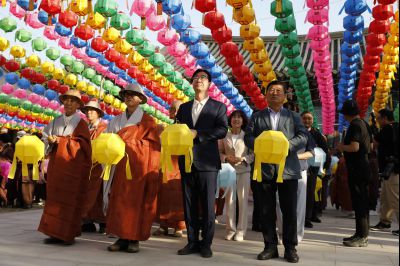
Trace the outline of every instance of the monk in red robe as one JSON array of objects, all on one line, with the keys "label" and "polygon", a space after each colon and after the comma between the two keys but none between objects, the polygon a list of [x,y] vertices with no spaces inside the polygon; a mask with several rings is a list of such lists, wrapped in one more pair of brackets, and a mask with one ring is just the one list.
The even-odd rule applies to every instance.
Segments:
[{"label": "monk in red robe", "polygon": [[86,123],[76,111],[84,105],[79,92],[71,90],[60,96],[60,100],[64,105],[65,114],[50,122],[43,131],[43,139],[49,159],[47,174],[47,197],[45,206],[38,230],[50,237],[44,240],[46,244],[54,244],[58,243],[69,244],[73,244],[75,237],[80,235],[81,231],[81,224],[83,208],[82,207],[88,186],[91,163],[91,147],[89,130]]},{"label": "monk in red robe", "polygon": [[[125,151],[129,157],[124,157],[117,165],[109,183],[112,182],[110,195],[110,199],[107,210],[107,225],[106,232],[120,237],[115,243],[108,247],[108,251],[126,251],[130,253],[134,253],[139,252],[139,241],[149,240],[152,224],[156,217],[157,197],[159,186],[160,143],[157,126],[153,118],[143,112],[139,105],[146,103],[147,99],[139,84],[130,84],[119,94],[127,106],[127,111],[114,118],[110,123],[107,130],[108,133],[116,133],[122,138],[126,145]],[[132,180],[127,180],[126,169],[127,158],[129,158],[129,162],[132,176]]]},{"label": "monk in red robe", "polygon": [[[172,158],[174,170],[166,174],[167,179],[167,183],[162,183],[158,198],[158,222],[160,223],[160,227],[152,234],[156,236],[164,235],[168,235],[168,229],[171,228],[175,230],[172,236],[177,237],[182,237],[183,233],[181,232],[186,228],[185,226],[183,204],[183,197],[182,192],[181,177],[178,164],[178,156]],[[169,115],[170,119],[175,120],[178,110],[182,102],[178,101],[174,101],[169,110]],[[162,173],[161,178],[162,180]]]},{"label": "monk in red robe", "polygon": [[[87,196],[84,206],[84,211],[83,218],[84,223],[82,226],[82,232],[96,232],[96,227],[94,223],[95,222],[99,223],[99,233],[105,233],[105,216],[103,210],[103,180],[101,176],[103,171],[102,165],[98,164],[93,166],[91,171]],[[107,124],[101,119],[104,115],[104,113],[96,100],[92,100],[81,110],[86,116],[88,120],[91,140],[96,139],[107,128]]]}]

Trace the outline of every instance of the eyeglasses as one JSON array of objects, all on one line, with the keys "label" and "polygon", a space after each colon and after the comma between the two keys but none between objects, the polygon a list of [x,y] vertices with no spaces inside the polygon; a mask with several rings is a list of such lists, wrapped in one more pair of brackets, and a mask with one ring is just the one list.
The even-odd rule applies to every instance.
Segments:
[{"label": "eyeglasses", "polygon": [[201,75],[199,76],[193,77],[193,80],[197,80],[202,79],[203,80],[208,79],[208,76],[206,75]]}]

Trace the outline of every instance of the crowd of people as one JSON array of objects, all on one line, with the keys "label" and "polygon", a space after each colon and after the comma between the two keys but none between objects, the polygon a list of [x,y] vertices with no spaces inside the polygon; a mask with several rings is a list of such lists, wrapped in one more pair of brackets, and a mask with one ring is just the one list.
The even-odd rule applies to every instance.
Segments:
[{"label": "crowd of people", "polygon": [[[397,147],[398,139],[398,123],[394,122],[392,111],[381,110],[376,118],[380,129],[371,126],[360,118],[356,102],[347,100],[340,111],[350,124],[341,142],[329,146],[327,138],[314,127],[314,118],[311,112],[297,113],[285,107],[288,86],[284,82],[274,81],[267,86],[265,97],[270,107],[254,113],[249,120],[241,110],[236,110],[227,118],[225,105],[210,98],[207,93],[211,83],[211,74],[199,68],[193,75],[192,84],[196,94],[194,100],[184,103],[177,101],[170,106],[170,116],[176,123],[187,124],[193,135],[193,162],[190,173],[185,170],[185,157],[176,155],[172,158],[173,170],[166,173],[164,179],[160,170],[161,133],[164,129],[138,106],[147,102],[147,98],[138,84],[129,84],[119,95],[127,106],[126,111],[115,118],[107,125],[100,119],[104,114],[97,102],[91,101],[85,106],[78,91],[71,90],[59,97],[64,106],[65,113],[48,124],[42,134],[42,139],[45,144],[46,158],[42,163],[40,180],[34,184],[31,177],[18,173],[15,180],[6,179],[13,157],[13,145],[5,141],[1,143],[0,154],[1,182],[0,197],[4,205],[13,204],[15,198],[22,207],[30,207],[35,200],[45,200],[44,209],[38,230],[48,236],[44,243],[72,245],[81,232],[96,232],[99,223],[99,232],[115,236],[119,239],[107,248],[109,252],[123,251],[134,253],[140,252],[140,242],[148,240],[151,234],[155,236],[169,235],[182,238],[183,230],[187,230],[187,245],[178,251],[178,255],[188,255],[198,253],[205,258],[213,257],[212,246],[215,229],[217,180],[221,165],[228,164],[234,168],[236,176],[236,189],[225,188],[226,241],[242,241],[247,238],[249,194],[252,193],[254,204],[251,230],[262,232],[265,248],[257,257],[260,261],[279,257],[277,246],[281,240],[285,248],[284,257],[288,262],[297,263],[299,259],[296,248],[304,236],[304,228],[312,228],[314,223],[321,223],[322,210],[326,207],[329,193],[335,206],[354,211],[356,220],[354,236],[343,239],[344,246],[363,247],[368,246],[369,222],[369,210],[375,208],[378,196],[379,178],[382,178],[380,201],[380,222],[370,230],[390,229],[393,213],[399,218],[398,196],[399,176]],[[262,182],[252,180],[255,138],[267,130],[281,131],[289,141],[289,150],[283,173],[283,183],[277,183],[278,165],[262,163]],[[97,138],[102,133],[117,133],[125,143],[126,156],[111,170],[110,180],[102,180],[103,167],[98,164],[92,165],[91,141]],[[325,151],[326,159],[322,169],[309,164],[317,147]],[[379,167],[373,167],[373,151],[377,151]],[[87,121],[83,120],[77,112],[78,108],[87,115]],[[151,229],[155,221],[160,227],[152,234]]]}]

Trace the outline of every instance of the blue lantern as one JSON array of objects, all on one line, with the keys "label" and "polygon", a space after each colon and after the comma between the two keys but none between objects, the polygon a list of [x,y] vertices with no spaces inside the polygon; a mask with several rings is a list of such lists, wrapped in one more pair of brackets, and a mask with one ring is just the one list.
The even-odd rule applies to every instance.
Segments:
[{"label": "blue lantern", "polygon": [[185,44],[192,45],[198,43],[200,40],[201,42],[201,34],[197,31],[193,29],[189,28],[190,29],[186,29],[181,35],[181,41],[185,43]]},{"label": "blue lantern", "polygon": [[173,16],[171,21],[171,25],[176,31],[181,32],[185,31],[186,30],[190,27],[191,23],[191,21],[190,16],[181,12],[182,13]]},{"label": "blue lantern", "polygon": [[129,76],[128,75],[126,72],[123,72],[119,74],[119,78],[123,79],[123,80],[127,81]]},{"label": "blue lantern", "polygon": [[236,98],[237,95],[238,97],[238,90],[236,88],[232,87],[231,90],[230,90],[225,93],[224,93],[227,98],[231,99]]},{"label": "blue lantern", "polygon": [[110,66],[111,62],[107,60],[104,56],[100,56],[98,59],[99,63],[103,66]]},{"label": "blue lantern", "polygon": [[29,80],[25,78],[20,78],[17,83],[17,85],[19,88],[26,89],[30,88],[31,84]]},{"label": "blue lantern", "polygon": [[341,50],[343,55],[344,54],[348,56],[351,56],[356,55],[361,53],[360,43],[352,44],[344,43],[341,46]]},{"label": "blue lantern", "polygon": [[364,0],[347,0],[344,5],[344,7],[346,14],[349,14],[355,16],[359,16],[363,13],[369,8],[367,4]]},{"label": "blue lantern", "polygon": [[[27,0],[18,0],[17,2],[18,6],[19,6],[25,10],[28,10],[29,8],[29,2],[31,1]],[[33,10],[34,9],[38,8],[37,7],[37,3],[34,2]]]},{"label": "blue lantern", "polygon": [[211,54],[209,54],[206,58],[198,60],[197,63],[197,64],[203,68],[208,69],[209,69],[215,66],[216,61],[215,57]]},{"label": "blue lantern", "polygon": [[358,66],[355,62],[354,64],[346,65],[347,64],[342,64],[340,67],[340,73],[345,73],[349,74],[353,72],[358,70]]},{"label": "blue lantern", "polygon": [[164,13],[165,13],[171,16],[172,15],[179,13],[182,7],[182,3],[181,0],[164,0],[163,2],[162,0],[162,5]]},{"label": "blue lantern", "polygon": [[340,79],[338,87],[339,86],[343,88],[345,89],[343,90],[349,90],[354,87],[355,87],[355,82],[354,80],[350,80]]},{"label": "blue lantern", "polygon": [[19,79],[20,79],[18,74],[14,72],[10,72],[5,75],[5,81],[10,84],[13,85],[17,83]]},{"label": "blue lantern", "polygon": [[[43,24],[47,25],[48,23],[48,13],[43,10],[40,10],[38,14],[38,20]],[[57,21],[55,16],[53,16],[52,20],[52,24],[55,24]]]},{"label": "blue lantern", "polygon": [[189,46],[191,55],[198,59],[202,59],[206,58],[209,54],[209,49],[207,45],[205,43],[202,42]]},{"label": "blue lantern", "polygon": [[32,86],[32,92],[33,92],[39,95],[43,95],[44,94],[46,90],[45,87],[39,84],[36,84]]},{"label": "blue lantern", "polygon": [[219,88],[221,91],[221,92],[225,93],[232,89],[233,88],[233,84],[229,81],[227,82],[221,86],[219,86]]},{"label": "blue lantern", "polygon": [[344,33],[344,37],[343,41],[350,44],[354,44],[362,41],[363,37],[363,31],[361,30],[357,31],[353,31],[355,32],[348,31],[345,31]]},{"label": "blue lantern", "polygon": [[73,36],[72,38],[71,36],[70,43],[73,45],[78,48],[81,48],[86,47],[87,43],[87,42],[75,36]]},{"label": "blue lantern", "polygon": [[344,73],[346,72],[340,73],[340,77],[343,79],[349,80],[354,79],[357,77],[357,71],[354,71],[350,73]]},{"label": "blue lantern", "polygon": [[98,52],[93,49],[88,45],[87,44],[85,51],[88,56],[92,58],[97,58],[101,56],[101,53]]},{"label": "blue lantern", "polygon": [[50,101],[56,99],[58,95],[56,92],[50,89],[49,89],[45,91],[44,96]]},{"label": "blue lantern", "polygon": [[120,68],[119,68],[113,63],[111,63],[109,67],[109,70],[113,73],[118,75],[119,74],[123,72]]},{"label": "blue lantern", "polygon": [[359,63],[360,61],[360,54],[356,54],[351,56],[347,56],[346,54],[342,54],[342,63],[345,64],[350,64]]},{"label": "blue lantern", "polygon": [[223,74],[218,77],[219,78],[212,79],[213,83],[218,87],[222,86],[228,82],[228,79],[227,75],[223,73]]},{"label": "blue lantern", "polygon": [[0,68],[0,79],[4,74],[4,72],[2,68]]},{"label": "blue lantern", "polygon": [[55,31],[61,36],[70,36],[72,33],[71,29],[66,27],[59,23],[56,23],[55,27]]},{"label": "blue lantern", "polygon": [[223,69],[218,65],[216,65],[210,69],[209,70],[210,73],[212,78],[216,78],[222,75],[222,73]]},{"label": "blue lantern", "polygon": [[343,26],[346,30],[351,31],[356,31],[363,30],[364,28],[364,20],[362,16],[353,16],[349,15],[345,17],[343,21]]}]

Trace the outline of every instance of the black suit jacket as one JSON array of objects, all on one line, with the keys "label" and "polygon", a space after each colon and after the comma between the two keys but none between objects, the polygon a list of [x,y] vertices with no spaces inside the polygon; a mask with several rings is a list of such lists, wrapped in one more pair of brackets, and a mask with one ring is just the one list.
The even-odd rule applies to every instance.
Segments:
[{"label": "black suit jacket", "polygon": [[[192,116],[192,109],[194,101],[190,101],[181,105],[177,114],[177,123],[186,124],[189,128],[197,131],[197,136],[194,140],[194,144],[193,151],[194,159],[192,167],[192,170],[200,172],[217,171],[221,168],[221,164],[218,147],[218,139],[224,139],[227,133],[228,127],[228,123],[226,113],[226,106],[220,102],[217,101],[210,98],[206,103],[202,110],[195,126],[193,125]],[[184,158],[182,155],[179,159],[179,166],[182,172],[184,170]]]},{"label": "black suit jacket", "polygon": [[[302,123],[298,114],[283,108],[281,112],[277,130],[283,132],[289,142],[289,153],[287,157],[283,175],[283,179],[286,180],[301,179],[301,170],[300,163],[297,156],[297,152],[302,149],[304,149],[307,143],[307,139],[308,133]],[[256,138],[265,131],[272,130],[272,125],[270,119],[270,112],[268,108],[253,114],[253,115],[246,131],[245,140],[246,145],[251,149],[254,150],[254,143]],[[272,180],[276,178],[277,172],[277,166],[272,164],[262,164],[262,176],[263,180]]]}]

